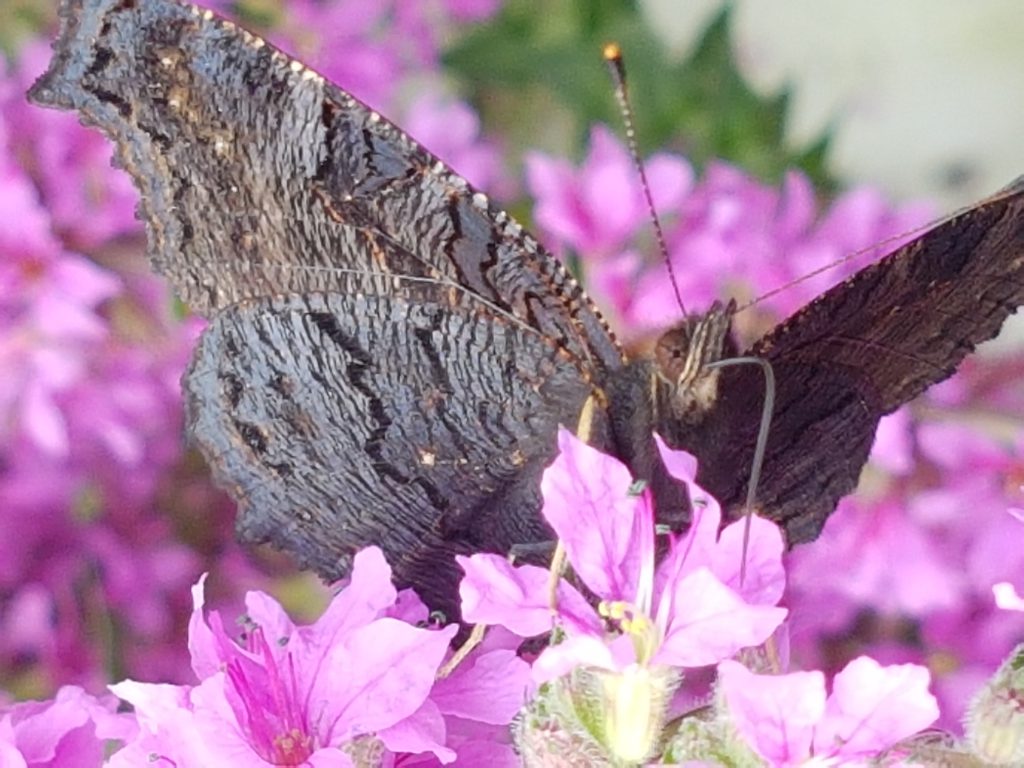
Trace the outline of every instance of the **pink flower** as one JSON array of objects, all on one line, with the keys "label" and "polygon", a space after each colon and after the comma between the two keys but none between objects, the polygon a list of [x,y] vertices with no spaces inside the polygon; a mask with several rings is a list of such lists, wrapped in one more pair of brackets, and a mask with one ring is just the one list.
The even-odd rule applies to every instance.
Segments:
[{"label": "pink flower", "polygon": [[553,617],[549,570],[528,565],[515,568],[493,554],[459,558],[466,574],[461,586],[463,617],[468,621],[498,624],[524,636],[555,629],[552,644],[542,650],[531,671],[539,687],[524,708],[515,733],[517,748],[528,764],[581,752],[628,764],[645,763],[656,751],[684,668],[708,665],[765,641],[780,625],[787,612],[774,606],[783,592],[782,539],[776,525],[760,520],[752,521],[747,577],[740,581],[742,522],[718,534],[720,516],[717,504],[692,482],[697,467],[692,457],[659,444],[667,471],[688,485],[694,520],[685,537],[668,536],[667,553],[656,567],[653,504],[650,491],[637,491],[627,468],[620,461],[591,448],[563,428],[559,433],[560,454],[542,477],[543,514],[557,535],[572,570],[599,602],[596,609],[574,586],[558,581]]},{"label": "pink flower", "polygon": [[104,757],[108,740],[122,740],[130,737],[135,729],[131,716],[116,714],[116,700],[108,696],[99,700],[72,685],[60,689],[51,701],[26,701],[0,709],[0,764],[6,768],[94,768],[100,765]]},{"label": "pink flower", "polygon": [[479,189],[501,196],[507,196],[508,182],[501,178],[501,159],[496,146],[481,139],[480,134],[481,128],[479,118],[469,105],[442,97],[440,93],[427,91],[416,98],[406,111],[402,124],[405,130],[419,142]]},{"label": "pink flower", "polygon": [[[654,564],[654,524],[650,492],[631,493],[632,479],[624,464],[587,446],[564,429],[559,432],[560,454],[543,477],[544,515],[563,544],[570,564],[589,589],[602,600],[597,612],[575,588],[563,582],[558,585],[557,623],[566,632],[565,640],[544,650],[533,666],[536,680],[552,679],[581,664],[619,671],[634,664],[685,667],[707,665],[728,657],[741,648],[763,642],[780,625],[786,610],[772,606],[782,593],[781,537],[775,525],[754,519],[750,547],[751,577],[741,588],[738,582],[740,530],[733,524],[718,538],[719,507],[681,469],[693,470],[692,458],[661,446],[669,471],[688,485],[695,508],[695,521],[687,535],[674,542],[657,569]],[[483,554],[459,559],[467,574],[462,584],[463,615],[468,621],[500,624],[526,637],[552,629],[552,616],[548,604],[548,570],[530,565],[514,568],[501,558]],[[619,628],[610,633],[605,630],[606,621]]]},{"label": "pink flower", "polygon": [[[941,550],[923,527],[909,519],[898,499],[881,499],[870,505],[849,499],[842,502],[819,540],[812,546],[799,548],[790,557],[790,582],[795,594],[804,599],[818,601],[839,601],[855,606],[871,606],[887,615],[904,614],[918,616],[953,607],[960,598],[964,588],[962,572],[949,572]],[[843,569],[831,568],[829,563],[846,562]]]},{"label": "pink flower", "polygon": [[114,237],[140,232],[141,224],[134,216],[138,196],[127,173],[110,165],[114,150],[108,140],[97,132],[85,130],[74,115],[29,105],[24,98],[25,91],[42,72],[52,53],[49,45],[40,39],[26,44],[20,53],[18,70],[13,75],[14,86],[8,99],[0,98],[0,119],[10,123],[12,148],[32,159],[32,166],[41,194],[56,229],[75,248],[94,248]]},{"label": "pink flower", "polygon": [[[698,183],[684,158],[663,152],[650,160],[647,169],[652,192],[663,225],[679,291],[692,311],[724,296],[754,295],[800,280],[759,305],[783,317],[901,242],[891,239],[926,221],[931,212],[920,204],[893,209],[872,189],[848,191],[820,216],[811,182],[799,172],[788,173],[780,189],[764,185],[743,171],[718,160],[710,163]],[[632,249],[635,240],[650,237],[650,225],[637,174],[623,144],[604,128],[592,131],[590,152],[581,167],[535,154],[527,159],[528,185],[535,199],[535,219],[554,244],[578,253],[592,293],[606,309],[613,311],[625,336],[664,329],[680,316],[675,289],[668,279],[663,256],[652,249],[646,259]],[[857,256],[818,274],[808,274],[852,255]]]},{"label": "pink flower", "polygon": [[997,606],[1005,610],[1024,611],[1024,597],[1018,594],[1016,589],[1010,582],[1000,582],[992,586],[993,595]]},{"label": "pink flower", "polygon": [[4,418],[9,423],[19,424],[25,435],[46,452],[61,458],[68,453],[70,437],[62,399],[88,376],[89,354],[94,352],[96,344],[105,341],[109,329],[97,313],[97,306],[119,290],[116,278],[85,259],[69,254],[39,259],[22,267],[22,279],[0,291],[0,308],[10,311],[13,322],[6,343],[0,342],[0,362],[9,373],[0,387],[0,415],[11,409],[21,409],[20,418]]},{"label": "pink flower", "polygon": [[403,66],[399,52],[401,48],[379,34],[377,30],[391,31],[387,23],[388,6],[374,0],[338,0],[326,4],[307,0],[291,0],[286,7],[287,15],[279,29],[272,34],[272,41],[301,60],[313,66],[326,77],[376,109],[384,109],[391,103],[396,83],[400,82]]},{"label": "pink flower", "polygon": [[332,0],[328,3],[309,0],[291,0],[284,6],[285,16],[278,29],[272,30],[272,40],[372,107],[394,113],[399,86],[411,75],[421,79],[438,68],[442,40],[451,34],[453,23],[480,20],[496,11],[497,3],[492,0],[447,0],[443,3],[382,2],[378,0]]},{"label": "pink flower", "polygon": [[457,24],[483,20],[497,12],[501,0],[443,0],[427,3],[392,0],[389,17],[392,29],[391,47],[403,52],[407,63],[412,64],[415,73],[420,75],[425,65],[438,66],[445,38],[452,34]]},{"label": "pink flower", "polygon": [[784,675],[757,675],[737,662],[727,660],[719,664],[720,693],[735,727],[759,756],[775,766],[799,766],[813,758],[825,764],[869,759],[931,724],[939,715],[937,702],[928,692],[929,674],[925,668],[911,664],[883,667],[868,657],[859,657],[834,678],[832,694],[826,697],[824,677],[820,672],[801,672]]},{"label": "pink flower", "polygon": [[[552,237],[557,244],[594,257],[614,255],[635,235],[637,228],[650,220],[633,162],[625,148],[605,126],[592,128],[590,151],[581,168],[574,170],[568,162],[534,153],[526,158],[528,187],[536,202],[535,217],[539,226]],[[649,159],[646,169],[656,207],[660,212],[678,205],[692,183],[693,173],[688,163],[680,157],[660,154]]]},{"label": "pink flower", "polygon": [[270,597],[258,591],[248,594],[246,626],[238,643],[228,635],[218,613],[203,616],[203,581],[196,585],[189,639],[193,668],[200,681],[195,687],[146,684],[127,680],[110,688],[135,707],[141,730],[139,738],[115,756],[111,766],[133,765],[140,755],[157,754],[179,767],[214,765],[348,765],[349,757],[343,750],[384,747],[402,752],[433,752],[446,761],[455,755],[444,747],[444,721],[427,698],[456,626],[436,631],[420,629],[384,615],[398,597],[390,581],[390,570],[378,549],[372,547],[357,554],[349,584],[337,594],[318,622],[297,628]]},{"label": "pink flower", "polygon": [[[1024,596],[1020,595],[1014,585],[1009,582],[1003,581],[993,584],[992,590],[996,606],[1005,610],[1024,612]],[[1017,524],[1024,522],[1019,509],[1011,508],[1007,516]]]},{"label": "pink flower", "polygon": [[[482,643],[447,677],[437,680],[430,694],[430,701],[445,718],[446,745],[455,751],[459,764],[475,765],[486,756],[486,765],[515,767],[522,765],[511,744],[510,726],[534,689],[529,664],[516,653],[522,639],[500,627],[490,627]],[[436,755],[423,754],[418,757],[403,759],[403,765],[438,764]]]}]

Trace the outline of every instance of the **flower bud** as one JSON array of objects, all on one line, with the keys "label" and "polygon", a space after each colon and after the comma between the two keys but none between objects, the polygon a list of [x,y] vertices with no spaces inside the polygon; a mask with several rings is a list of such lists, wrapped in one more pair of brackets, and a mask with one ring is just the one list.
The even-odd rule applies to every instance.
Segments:
[{"label": "flower bud", "polygon": [[965,731],[968,744],[975,755],[990,764],[1024,765],[1024,645],[1019,645],[991,679],[974,698],[965,717]]},{"label": "flower bud", "polygon": [[517,723],[516,744],[526,766],[592,766],[641,764],[658,752],[664,737],[663,732],[669,703],[681,679],[679,672],[673,669],[633,664],[619,671],[588,667],[577,668],[569,676],[545,685]]}]

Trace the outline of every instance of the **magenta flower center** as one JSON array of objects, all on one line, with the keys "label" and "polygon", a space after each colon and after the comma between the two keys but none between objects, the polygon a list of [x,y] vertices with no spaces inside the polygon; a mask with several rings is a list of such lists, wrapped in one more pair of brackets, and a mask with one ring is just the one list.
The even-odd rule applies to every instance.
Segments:
[{"label": "magenta flower center", "polygon": [[291,654],[276,659],[260,627],[253,627],[248,636],[248,650],[263,657],[263,665],[241,655],[227,664],[226,673],[236,695],[229,697],[239,723],[255,752],[264,760],[274,765],[295,766],[304,764],[317,748],[317,739],[310,724],[304,701],[300,699],[299,688]]}]

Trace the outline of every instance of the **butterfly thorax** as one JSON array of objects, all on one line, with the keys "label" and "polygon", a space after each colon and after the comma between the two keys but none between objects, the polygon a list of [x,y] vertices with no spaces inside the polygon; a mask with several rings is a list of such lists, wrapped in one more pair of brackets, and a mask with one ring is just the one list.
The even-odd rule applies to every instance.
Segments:
[{"label": "butterfly thorax", "polygon": [[726,305],[716,302],[706,313],[689,315],[659,338],[652,358],[635,361],[614,373],[606,383],[607,409],[613,452],[629,466],[634,476],[649,483],[655,498],[658,521],[675,528],[689,520],[689,501],[677,482],[666,473],[652,435],[658,432],[674,447],[698,452],[705,438],[705,419],[715,412],[714,406],[718,396],[719,370],[707,367],[711,363],[735,355],[735,344],[730,334],[734,302]]}]

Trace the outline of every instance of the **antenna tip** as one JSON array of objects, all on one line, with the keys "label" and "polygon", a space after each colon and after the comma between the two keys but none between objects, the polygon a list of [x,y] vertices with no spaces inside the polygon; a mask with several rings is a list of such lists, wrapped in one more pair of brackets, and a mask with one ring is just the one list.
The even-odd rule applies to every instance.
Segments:
[{"label": "antenna tip", "polygon": [[611,62],[615,62],[621,60],[622,54],[620,46],[614,42],[609,42],[603,46],[603,56],[606,61]]}]

